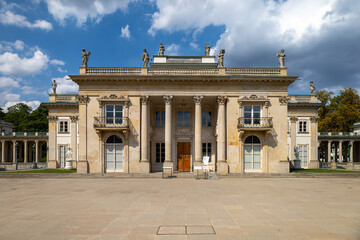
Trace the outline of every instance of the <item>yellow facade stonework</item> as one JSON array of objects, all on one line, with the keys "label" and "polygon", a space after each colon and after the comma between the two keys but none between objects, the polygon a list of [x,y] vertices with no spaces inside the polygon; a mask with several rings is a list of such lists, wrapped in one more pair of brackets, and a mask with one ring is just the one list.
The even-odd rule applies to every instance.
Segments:
[{"label": "yellow facade stonework", "polygon": [[[289,131],[290,117],[317,117],[318,102],[314,94],[304,98],[288,95],[288,86],[296,80],[297,76],[287,76],[287,68],[230,68],[218,67],[214,57],[180,57],[162,56],[154,56],[154,63],[148,68],[108,68],[80,67],[80,75],[70,75],[71,80],[79,85],[79,93],[74,95],[50,94],[48,103],[43,104],[49,108],[49,115],[53,120],[49,122],[49,167],[59,167],[59,158],[57,140],[59,136],[58,122],[61,117],[68,117],[72,119],[67,148],[72,150],[72,163],[79,173],[102,173],[111,172],[144,173],[163,171],[163,166],[169,166],[174,171],[194,171],[194,166],[203,166],[204,156],[209,156],[209,169],[221,174],[254,172],[267,173],[287,173],[293,163],[296,146]],[[311,121],[308,165],[317,166],[317,121]]]}]

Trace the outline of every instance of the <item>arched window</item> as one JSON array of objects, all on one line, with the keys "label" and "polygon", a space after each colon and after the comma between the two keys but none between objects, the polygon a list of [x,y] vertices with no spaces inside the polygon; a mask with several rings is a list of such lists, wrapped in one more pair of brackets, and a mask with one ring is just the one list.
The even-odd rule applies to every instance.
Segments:
[{"label": "arched window", "polygon": [[112,135],[109,137],[108,138],[106,142],[107,144],[112,143],[121,143],[119,144],[123,143],[122,139],[118,136],[116,135]]},{"label": "arched window", "polygon": [[259,144],[261,143],[259,138],[255,136],[251,135],[252,136],[248,136],[245,141],[244,143],[247,144]]}]

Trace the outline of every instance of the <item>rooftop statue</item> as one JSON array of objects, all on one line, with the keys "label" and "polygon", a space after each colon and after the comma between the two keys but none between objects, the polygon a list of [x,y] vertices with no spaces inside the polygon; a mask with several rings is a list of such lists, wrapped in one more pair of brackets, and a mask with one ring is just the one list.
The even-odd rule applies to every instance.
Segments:
[{"label": "rooftop statue", "polygon": [[310,84],[310,89],[312,95],[316,89],[313,83],[313,81],[311,81]]},{"label": "rooftop statue", "polygon": [[224,67],[224,59],[225,49],[221,49],[218,56],[218,62],[220,67]]},{"label": "rooftop statue", "polygon": [[83,47],[82,52],[82,67],[87,67],[87,63],[89,59],[89,55],[91,54],[90,50],[89,52],[86,52],[86,51]]},{"label": "rooftop statue", "polygon": [[160,56],[164,56],[165,48],[163,44],[164,43],[160,43],[160,46],[158,54]]},{"label": "rooftop statue", "polygon": [[144,64],[143,67],[147,67],[148,63],[149,63],[150,57],[146,50],[147,49],[143,49],[144,53],[142,55],[142,59]]},{"label": "rooftop statue", "polygon": [[56,94],[56,89],[57,87],[56,80],[53,80],[52,86],[53,94]]},{"label": "rooftop statue", "polygon": [[205,47],[205,56],[210,56],[210,47],[206,42]]},{"label": "rooftop statue", "polygon": [[284,66],[286,54],[285,56],[284,51],[286,50],[282,49],[281,52],[282,53],[277,53],[277,57],[279,58],[279,62],[280,68],[285,68]]}]

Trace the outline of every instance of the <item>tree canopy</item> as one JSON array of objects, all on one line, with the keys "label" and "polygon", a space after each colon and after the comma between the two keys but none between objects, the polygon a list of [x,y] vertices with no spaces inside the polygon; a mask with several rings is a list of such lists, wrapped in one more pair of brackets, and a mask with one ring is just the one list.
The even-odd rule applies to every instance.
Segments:
[{"label": "tree canopy", "polygon": [[333,92],[329,92],[324,90],[316,92],[318,99],[324,104],[319,110],[319,126],[318,124],[319,131],[324,132],[332,131],[333,132],[347,132],[351,131],[351,126],[356,122],[360,121],[360,96],[356,89],[348,88],[340,91],[339,95],[335,96]]},{"label": "tree canopy", "polygon": [[[36,110],[32,111],[33,109],[29,106],[23,103],[19,103],[8,108],[8,112],[4,113],[3,120],[12,123],[16,127],[16,131],[24,132],[25,130],[30,131],[48,131],[48,122],[47,118],[48,112],[47,108],[40,105]],[[0,111],[0,117],[2,112]]]}]

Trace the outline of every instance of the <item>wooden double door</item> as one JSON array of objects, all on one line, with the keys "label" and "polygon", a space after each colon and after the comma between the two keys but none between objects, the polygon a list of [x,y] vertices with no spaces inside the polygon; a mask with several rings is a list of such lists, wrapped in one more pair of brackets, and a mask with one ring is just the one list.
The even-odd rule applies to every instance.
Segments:
[{"label": "wooden double door", "polygon": [[178,171],[190,171],[190,167],[191,151],[190,142],[178,142],[177,145],[177,165]]}]

